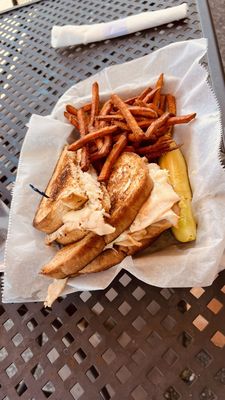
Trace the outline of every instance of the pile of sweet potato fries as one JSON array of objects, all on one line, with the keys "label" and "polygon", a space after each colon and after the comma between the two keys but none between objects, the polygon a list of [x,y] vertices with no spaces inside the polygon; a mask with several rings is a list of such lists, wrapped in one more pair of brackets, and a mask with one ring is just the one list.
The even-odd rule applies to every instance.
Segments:
[{"label": "pile of sweet potato fries", "polygon": [[109,100],[100,106],[99,90],[99,86],[97,82],[93,83],[92,88],[92,102],[78,109],[71,105],[67,105],[64,115],[69,121],[79,132],[80,138],[69,146],[69,151],[76,151],[80,149],[80,163],[82,171],[87,171],[92,163],[99,173],[98,180],[103,182],[108,180],[113,166],[116,160],[122,152],[135,152],[141,156],[145,156],[150,161],[155,161],[163,154],[179,147],[172,138],[173,128],[174,124],[181,124],[189,122],[196,117],[196,113],[180,116],[176,116],[176,98],[171,94],[162,94],[164,77],[161,73],[154,88],[148,87],[138,95],[123,101],[117,94],[112,94]]}]

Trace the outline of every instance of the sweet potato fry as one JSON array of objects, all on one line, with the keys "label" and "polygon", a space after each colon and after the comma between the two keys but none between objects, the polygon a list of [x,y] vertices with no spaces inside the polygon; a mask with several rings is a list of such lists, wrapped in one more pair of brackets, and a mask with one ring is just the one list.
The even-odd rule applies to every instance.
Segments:
[{"label": "sweet potato fry", "polygon": [[133,142],[131,145],[136,149],[138,149],[140,146],[141,142]]},{"label": "sweet potato fry", "polygon": [[156,120],[155,119],[147,118],[146,119],[142,119],[138,121],[138,125],[142,128],[148,128],[151,124],[152,123]]},{"label": "sweet potato fry", "polygon": [[166,99],[167,111],[169,112],[175,116],[176,114],[176,100],[174,96],[170,94],[168,94],[166,95]]},{"label": "sweet potato fry", "polygon": [[135,104],[136,105],[138,105],[142,107],[145,107],[152,110],[156,112],[158,116],[161,116],[164,112],[163,110],[159,108],[153,103],[144,103],[143,101],[137,100]]},{"label": "sweet potato fry", "polygon": [[164,82],[164,75],[165,74],[161,73],[156,83],[156,87],[162,89]]},{"label": "sweet potato fry", "polygon": [[148,153],[145,155],[148,160],[148,161],[153,162],[151,161],[155,160],[160,157],[164,154],[177,149],[181,147],[181,145],[179,145],[173,144],[175,145],[171,145],[169,148],[162,150],[164,151],[160,150],[154,152]]},{"label": "sweet potato fry", "polygon": [[77,113],[78,109],[72,105],[68,104],[67,106],[66,104],[66,110],[67,112],[76,116],[77,116]]},{"label": "sweet potato fry", "polygon": [[190,122],[191,120],[195,118],[196,114],[195,113],[191,113],[193,114],[190,114],[182,116],[178,116],[169,118],[165,124],[157,129],[151,137],[152,140],[158,140],[156,139],[166,134],[167,136],[168,134],[171,138],[171,128],[172,128],[177,124],[181,124]]},{"label": "sweet potato fry", "polygon": [[89,170],[90,164],[90,160],[88,148],[89,147],[85,146],[81,149],[81,155],[80,164],[81,170],[85,172]]},{"label": "sweet potato fry", "polygon": [[158,115],[159,116],[160,116],[166,111],[164,111],[158,107],[153,103],[149,103],[149,107],[155,111]]},{"label": "sweet potato fry", "polygon": [[130,131],[130,127],[124,122],[115,120],[114,123],[117,127],[125,131]]},{"label": "sweet potato fry", "polygon": [[[140,128],[147,128],[149,127],[151,123],[155,121],[155,119],[147,118],[142,118],[144,119],[137,120],[137,123]],[[128,125],[122,121],[121,121],[117,120],[119,121],[114,121],[114,124],[118,126],[118,128],[119,128],[125,131],[130,131],[130,129]],[[144,135],[143,136],[144,138]]]},{"label": "sweet potato fry", "polygon": [[[123,116],[118,114],[119,115],[114,114],[116,115],[104,115],[96,117],[96,118],[102,122],[99,123],[105,123],[105,121],[114,122],[112,123],[118,126],[118,128],[119,128],[126,131],[127,130],[129,130],[129,128],[125,123],[120,121],[121,120],[125,119],[124,118]],[[112,140],[111,136],[106,136],[104,139],[104,143],[101,150],[95,153],[92,158],[95,160],[99,159],[106,156],[110,150],[112,142]]]},{"label": "sweet potato fry", "polygon": [[170,136],[166,135],[162,137],[161,137],[153,144],[147,146],[143,146],[138,148],[137,151],[138,154],[143,155],[150,153],[153,153],[157,151],[163,151],[169,148],[174,145],[172,144],[175,143]]},{"label": "sweet potato fry", "polygon": [[[107,155],[111,147],[112,141],[112,140],[111,136],[109,136],[102,139],[98,139],[97,140],[97,146],[100,153],[100,154],[104,153],[103,154]],[[103,117],[110,113],[110,112],[112,108],[112,104],[110,100],[107,100],[103,105],[100,111],[99,116]],[[97,123],[98,128],[102,128],[106,126],[107,126],[107,122],[102,120]],[[102,147],[100,147],[100,140],[102,141]]]},{"label": "sweet potato fry", "polygon": [[131,145],[129,145],[124,148],[124,152],[135,152],[135,147]]},{"label": "sweet potato fry", "polygon": [[145,135],[143,131],[143,134],[137,137],[132,133],[128,133],[128,138],[129,142],[132,142],[132,145],[136,143],[140,143],[142,141],[148,140]]},{"label": "sweet potato fry", "polygon": [[92,97],[91,114],[89,126],[89,130],[91,130],[95,125],[95,117],[98,115],[99,111],[99,87],[97,82],[94,82],[92,86]]},{"label": "sweet potato fry", "polygon": [[[150,138],[154,140],[155,140],[159,137],[162,136],[169,131],[169,127],[173,125],[186,123],[191,121],[197,115],[194,113],[182,116],[172,117],[168,117],[169,113],[165,113],[164,112],[163,117],[158,118],[157,120],[153,119],[144,119],[137,122],[140,127],[145,128],[145,127],[149,128],[144,135],[137,140],[133,134],[131,133],[128,137],[130,141],[139,142],[142,140],[147,140]],[[126,129],[125,125],[118,121],[114,123],[119,125],[122,129]]]},{"label": "sweet potato fry", "polygon": [[196,113],[192,113],[190,114],[189,114],[181,116],[173,116],[168,119],[166,123],[167,126],[175,125],[180,124],[187,123],[191,121],[196,117]]},{"label": "sweet potato fry", "polygon": [[85,114],[83,108],[80,108],[77,112],[77,117],[79,125],[79,128],[80,136],[83,137],[88,133],[88,128],[86,119]]},{"label": "sweet potato fry", "polygon": [[158,138],[163,137],[165,135],[169,135],[171,137],[169,132],[170,126],[169,128],[166,124],[156,130],[152,136],[150,138],[151,141],[154,142],[158,140]]},{"label": "sweet potato fry", "polygon": [[115,135],[113,135],[112,139],[113,143],[119,142],[117,141],[120,139],[121,135],[123,135],[127,137],[127,132],[121,132]]},{"label": "sweet potato fry", "polygon": [[143,100],[140,100],[137,98],[134,103],[134,106],[147,107],[147,105],[144,101],[143,103]]},{"label": "sweet potato fry", "polygon": [[120,97],[115,94],[114,93],[111,97],[113,105],[117,107],[122,115],[123,115],[130,129],[134,134],[136,137],[137,138],[141,136],[142,136],[143,132],[141,128],[138,126],[137,122],[133,116],[128,108],[128,107],[120,98]]},{"label": "sweet potato fry", "polygon": [[[95,119],[99,112],[99,87],[97,82],[94,82],[92,85],[92,96],[91,111],[89,125],[89,132],[91,132],[98,128],[98,124]],[[96,140],[96,144],[99,151],[103,145],[103,142],[101,138],[97,138]]]},{"label": "sweet potato fry", "polygon": [[89,143],[89,150],[90,154],[92,154],[98,151],[98,149],[96,143],[93,141]]},{"label": "sweet potato fry", "polygon": [[160,101],[160,94],[162,93],[160,93],[163,86],[164,81],[164,77],[163,73],[161,73],[156,83],[156,88],[160,89],[155,93],[153,100],[153,103],[158,107],[159,107]]},{"label": "sweet potato fry", "polygon": [[110,134],[111,134],[115,133],[118,129],[119,128],[115,125],[111,125],[113,126],[108,126],[97,130],[88,134],[82,138],[78,139],[77,141],[73,143],[69,146],[68,150],[73,151],[75,151],[81,148],[88,143],[98,138],[101,138]]},{"label": "sweet potato fry", "polygon": [[[159,108],[164,112],[165,111],[165,107],[166,95],[161,94],[160,97],[160,101]],[[168,111],[170,111],[169,109]]]},{"label": "sweet potato fry", "polygon": [[153,89],[142,99],[138,99],[141,100],[142,100],[146,103],[150,102],[152,99],[153,101],[153,99],[155,95],[160,89],[161,88],[157,88],[157,87]]},{"label": "sweet potato fry", "polygon": [[146,119],[142,119],[138,121],[138,125],[142,128],[147,128],[149,127],[151,123],[155,121],[155,119],[147,118]]},{"label": "sweet potato fry", "polygon": [[156,111],[153,110],[147,107],[133,106],[129,106],[128,108],[132,115],[139,116],[143,116],[153,118],[157,118],[158,115],[157,115]]},{"label": "sweet potato fry", "polygon": [[105,137],[104,138],[104,150],[107,154],[108,150],[109,152],[112,145],[112,137],[113,136],[109,135]]},{"label": "sweet potato fry", "polygon": [[[96,160],[107,155],[111,148],[112,144],[112,139],[110,134],[109,136],[107,136],[102,139],[97,139],[96,141],[98,149],[98,151],[95,156],[96,158]],[[103,117],[109,114],[112,108],[112,104],[110,100],[109,100],[105,102],[102,107],[99,114],[100,117]],[[102,128],[107,126],[107,121],[102,120],[95,124],[99,127],[97,128]]]},{"label": "sweet potato fry", "polygon": [[137,98],[137,96],[135,96],[126,100],[124,100],[125,103],[131,105],[133,105],[135,101]]},{"label": "sweet potato fry", "polygon": [[157,142],[152,145],[150,145],[143,147],[141,147],[135,151],[141,155],[145,155],[148,159],[150,161],[157,159],[157,158],[166,153],[176,149],[180,147],[182,145],[177,145],[171,138],[169,135],[166,135],[160,138],[159,138]]},{"label": "sweet potato fry", "polygon": [[110,115],[100,115],[95,117],[95,119],[98,121],[102,121],[100,122],[104,121],[108,122],[113,121],[114,123],[114,120],[124,120],[124,119],[123,115],[119,114],[114,114]]},{"label": "sweet potato fry", "polygon": [[98,178],[98,181],[101,182],[107,181],[110,175],[112,167],[119,156],[121,154],[127,143],[127,139],[125,135],[121,135],[119,139],[114,145],[105,162]]},{"label": "sweet potato fry", "polygon": [[[96,116],[96,119],[100,118],[100,117],[103,118],[109,114],[111,110],[112,106],[112,104],[110,100],[109,100],[105,102],[102,107],[100,111],[99,116]],[[104,119],[101,120],[99,119],[100,123],[99,121],[98,127],[101,128],[102,128],[107,125],[104,121]]]},{"label": "sweet potato fry", "polygon": [[152,88],[150,87],[148,87],[144,89],[137,98],[139,100],[143,100],[151,91],[152,93]]},{"label": "sweet potato fry", "polygon": [[[87,122],[85,116],[85,114],[82,108],[77,111],[77,115],[79,127],[79,130],[81,138],[85,136],[88,132]],[[82,171],[88,171],[88,170],[90,166],[90,162],[89,151],[88,146],[84,146],[81,150],[81,159],[80,164]]]},{"label": "sweet potato fry", "polygon": [[79,125],[76,117],[68,112],[66,110],[64,113],[65,118],[67,118],[70,123],[78,129],[79,129]]},{"label": "sweet potato fry", "polygon": [[[174,115],[175,117],[176,113],[176,100],[174,96],[170,94],[167,94],[166,97],[166,103],[167,111]],[[172,138],[174,128],[172,127],[174,126],[170,126],[168,129],[168,133]]]},{"label": "sweet potato fry", "polygon": [[154,104],[158,107],[159,107],[160,101],[160,90],[158,90],[154,96],[153,101]]},{"label": "sweet potato fry", "polygon": [[171,116],[169,112],[165,112],[165,113],[151,124],[147,130],[145,134],[147,138],[150,138],[156,131],[156,130],[164,125],[170,117]]},{"label": "sweet potato fry", "polygon": [[82,107],[84,111],[84,112],[88,112],[91,111],[92,103],[88,103],[83,106]]},{"label": "sweet potato fry", "polygon": [[104,142],[102,147],[101,150],[94,152],[90,157],[92,162],[100,159],[108,155],[109,152],[111,148],[112,144],[112,139],[111,135],[104,137]]},{"label": "sweet potato fry", "polygon": [[182,116],[170,117],[165,124],[158,128],[155,132],[153,136],[150,137],[152,138],[156,138],[162,136],[166,133],[166,134],[171,136],[170,129],[172,127],[177,124],[181,124],[190,122],[191,120],[195,118],[196,114],[197,113],[194,113],[190,114]]},{"label": "sweet potato fry", "polygon": [[96,141],[96,145],[99,152],[103,146],[103,139],[101,138],[97,138]]},{"label": "sweet potato fry", "polygon": [[[88,133],[88,131],[87,120],[84,112],[82,108],[78,110],[77,115],[79,126],[80,136],[83,137]],[[88,171],[88,170],[90,166],[90,162],[89,151],[88,146],[84,146],[81,150],[81,159],[80,164],[82,172],[83,171]]]}]

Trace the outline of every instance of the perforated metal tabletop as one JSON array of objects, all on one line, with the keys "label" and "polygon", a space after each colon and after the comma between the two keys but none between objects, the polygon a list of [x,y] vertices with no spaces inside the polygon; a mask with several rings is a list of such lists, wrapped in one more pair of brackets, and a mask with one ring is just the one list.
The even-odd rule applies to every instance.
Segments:
[{"label": "perforated metal tabletop", "polygon": [[[223,400],[225,396],[225,273],[221,274],[210,288],[188,289],[162,289],[149,286],[122,271],[109,287],[104,291],[78,293],[57,300],[51,309],[44,309],[41,303],[8,305],[0,303],[0,399],[9,400],[23,399],[30,400],[92,399],[177,400]],[[11,189],[15,178],[19,154],[30,115],[34,113],[45,115],[49,113],[62,93],[73,84],[110,65],[131,60],[149,53],[172,42],[206,36],[210,38],[209,55],[209,67],[213,84],[220,102],[224,102],[222,74],[206,1],[188,0],[189,10],[187,19],[167,25],[107,41],[67,49],[55,50],[50,47],[50,31],[53,24],[100,22],[141,12],[180,4],[184,1],[118,0],[103,1],[89,0],[83,2],[72,0],[44,0],[35,4],[0,15],[0,33],[1,37],[0,58],[1,87],[0,102],[1,106],[0,151],[0,197],[9,206],[11,199]]]}]

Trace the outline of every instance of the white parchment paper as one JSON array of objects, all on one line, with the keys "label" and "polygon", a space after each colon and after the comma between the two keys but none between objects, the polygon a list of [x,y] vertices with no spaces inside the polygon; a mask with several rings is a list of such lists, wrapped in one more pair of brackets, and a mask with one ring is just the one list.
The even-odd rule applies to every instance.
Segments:
[{"label": "white parchment paper", "polygon": [[[167,232],[159,243],[135,258],[128,257],[119,265],[101,273],[69,279],[65,293],[83,290],[94,290],[106,288],[121,269],[126,269],[141,280],[150,284],[162,287],[189,287],[210,285],[222,268],[221,259],[225,245],[225,225],[222,221],[225,215],[225,173],[219,161],[219,148],[221,137],[220,113],[215,96],[207,83],[207,71],[198,63],[207,51],[207,39],[199,39],[171,44],[151,54],[127,63],[108,68],[70,88],[58,102],[51,116],[45,117],[33,115],[30,121],[28,131],[23,145],[13,197],[5,258],[5,272],[3,302],[37,301],[45,298],[50,279],[38,275],[41,266],[50,260],[56,249],[44,246],[44,234],[35,230],[32,226],[32,220],[39,201],[39,196],[28,188],[30,183],[44,190],[51,175],[61,150],[72,129],[66,122],[63,115],[65,104],[72,103],[78,107],[90,100],[91,84],[98,79],[102,99],[106,99],[113,91],[123,96],[132,96],[146,86],[154,83],[161,72],[165,74],[165,92],[173,92],[177,99],[178,115],[197,111],[197,119],[190,124],[175,127],[175,137],[178,143],[183,143],[182,149],[185,155],[189,169],[189,175],[193,192],[193,207],[198,226],[197,242],[188,244],[177,244]],[[165,248],[164,243],[171,244]]]}]

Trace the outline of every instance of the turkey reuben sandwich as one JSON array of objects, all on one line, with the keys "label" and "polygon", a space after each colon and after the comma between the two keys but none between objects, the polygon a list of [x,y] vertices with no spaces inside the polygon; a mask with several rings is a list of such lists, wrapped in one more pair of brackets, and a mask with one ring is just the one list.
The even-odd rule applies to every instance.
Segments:
[{"label": "turkey reuben sandwich", "polygon": [[64,115],[80,134],[80,138],[70,145],[66,145],[63,150],[35,215],[33,223],[35,228],[46,233],[46,244],[58,243],[59,248],[52,260],[42,267],[41,274],[56,279],[50,286],[46,304],[50,305],[60,293],[69,277],[99,272],[118,264],[128,255],[132,255],[147,247],[164,231],[171,228],[178,241],[186,242],[196,239],[196,228],[191,209],[191,194],[185,161],[179,148],[172,137],[174,124],[189,123],[195,117],[195,113],[176,117],[176,104],[174,96],[162,93],[163,83],[163,74],[161,74],[154,88],[148,87],[136,97],[124,100],[114,93],[105,103],[101,104],[99,98],[99,91],[97,81],[92,86],[92,102],[79,109],[67,104]]}]

